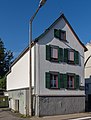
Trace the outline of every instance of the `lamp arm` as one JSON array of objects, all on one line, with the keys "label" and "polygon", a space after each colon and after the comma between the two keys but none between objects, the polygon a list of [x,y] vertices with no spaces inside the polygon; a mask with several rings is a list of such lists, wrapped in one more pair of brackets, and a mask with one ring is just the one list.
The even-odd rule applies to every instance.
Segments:
[{"label": "lamp arm", "polygon": [[84,68],[85,67],[87,63],[91,56],[91,54],[87,59],[84,64]]},{"label": "lamp arm", "polygon": [[31,24],[34,19],[36,15],[41,7],[38,7],[36,11],[32,17],[31,17],[30,22]]}]

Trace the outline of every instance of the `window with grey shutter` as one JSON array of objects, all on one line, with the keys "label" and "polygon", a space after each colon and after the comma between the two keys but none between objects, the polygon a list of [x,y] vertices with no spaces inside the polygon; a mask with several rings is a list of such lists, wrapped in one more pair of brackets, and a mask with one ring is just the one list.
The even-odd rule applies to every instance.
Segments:
[{"label": "window with grey shutter", "polygon": [[59,29],[54,29],[54,37],[59,39],[62,40],[66,41],[66,31],[60,30],[61,29],[57,30]]}]

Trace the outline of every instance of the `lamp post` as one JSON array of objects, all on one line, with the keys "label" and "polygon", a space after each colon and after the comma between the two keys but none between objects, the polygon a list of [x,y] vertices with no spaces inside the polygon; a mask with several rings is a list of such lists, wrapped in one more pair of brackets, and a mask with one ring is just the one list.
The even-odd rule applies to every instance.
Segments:
[{"label": "lamp post", "polygon": [[34,14],[31,18],[29,24],[29,115],[32,116],[32,103],[33,105],[32,100],[32,61],[31,63],[32,59],[31,57],[33,56],[31,56],[32,54],[31,50],[32,46],[31,44],[32,42],[32,24],[35,17],[38,12],[43,5],[45,4],[46,0],[40,0],[39,6],[38,7]]}]

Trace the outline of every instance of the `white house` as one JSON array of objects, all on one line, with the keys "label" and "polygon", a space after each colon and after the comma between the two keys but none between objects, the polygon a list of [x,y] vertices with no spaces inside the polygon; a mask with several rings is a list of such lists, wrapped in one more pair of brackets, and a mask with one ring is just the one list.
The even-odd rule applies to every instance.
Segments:
[{"label": "white house", "polygon": [[88,51],[85,52],[85,78],[90,78],[91,74],[91,42],[89,43],[87,43],[86,46],[88,50]]},{"label": "white house", "polygon": [[86,90],[85,88],[86,92],[86,109],[87,111],[91,111],[91,42],[89,43],[87,43],[86,46],[88,50],[88,51],[85,52],[85,82]]},{"label": "white house", "polygon": [[[32,83],[33,93],[32,91],[33,97],[33,110],[37,116],[53,115],[62,114],[75,113],[80,112],[84,112],[85,110],[85,100],[84,79],[84,51],[87,51],[87,49],[79,39],[78,37],[72,28],[65,16],[62,14],[44,33],[37,38],[36,38],[32,44],[32,55],[31,53],[32,61]],[[27,47],[13,63],[10,68],[10,72],[7,75],[7,89],[9,96],[9,102],[10,106],[13,110],[17,110],[22,114],[28,114],[29,110],[28,108],[29,106],[29,48]]]}]

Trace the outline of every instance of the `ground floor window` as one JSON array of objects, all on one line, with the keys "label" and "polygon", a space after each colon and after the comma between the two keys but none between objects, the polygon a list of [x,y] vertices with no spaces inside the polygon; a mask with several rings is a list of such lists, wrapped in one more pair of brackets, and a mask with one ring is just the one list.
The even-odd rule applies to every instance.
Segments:
[{"label": "ground floor window", "polygon": [[68,75],[67,78],[68,78],[67,81],[67,87],[69,88],[73,88],[74,90],[74,75]]},{"label": "ground floor window", "polygon": [[58,74],[51,74],[51,81],[50,79],[51,83],[51,88],[58,88]]},{"label": "ground floor window", "polygon": [[69,89],[79,89],[80,85],[79,86],[80,81],[79,83],[80,79],[80,76],[73,73],[67,73],[65,74],[57,72],[46,72],[45,77],[46,75],[46,83],[45,81],[46,88],[51,89],[58,89],[62,88]]}]

